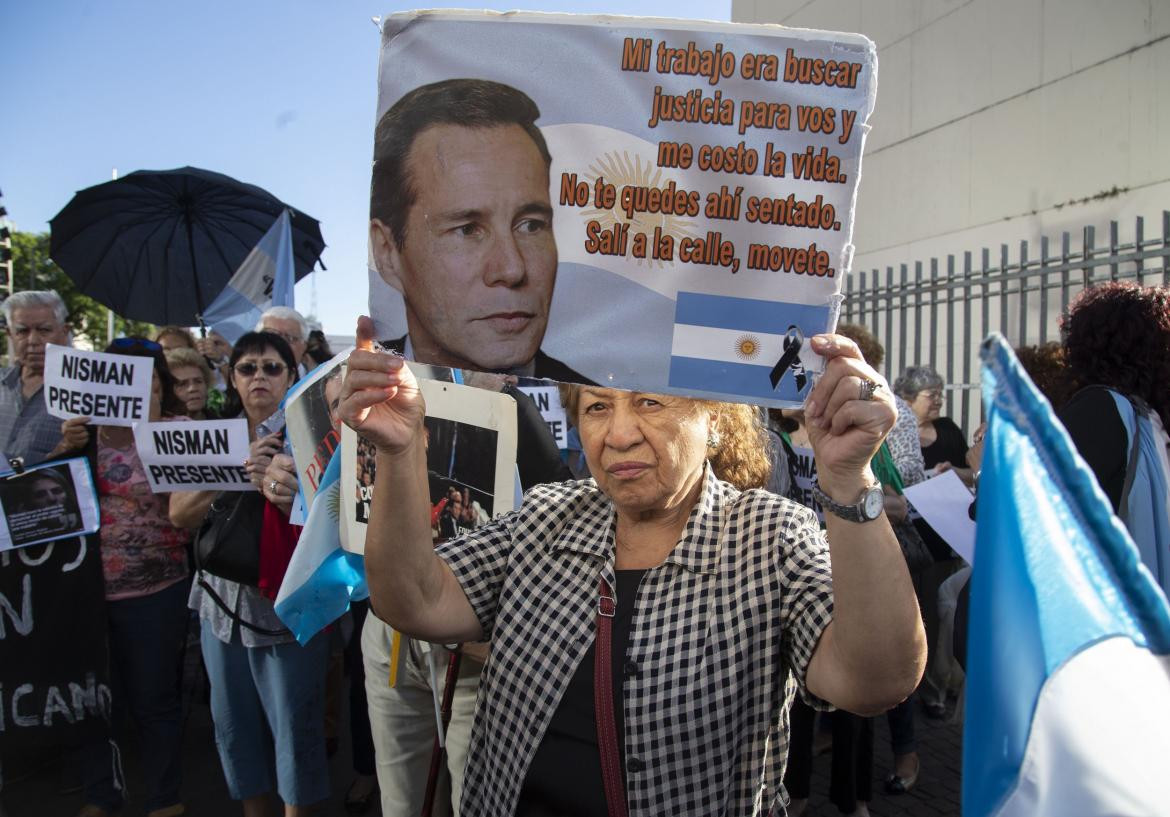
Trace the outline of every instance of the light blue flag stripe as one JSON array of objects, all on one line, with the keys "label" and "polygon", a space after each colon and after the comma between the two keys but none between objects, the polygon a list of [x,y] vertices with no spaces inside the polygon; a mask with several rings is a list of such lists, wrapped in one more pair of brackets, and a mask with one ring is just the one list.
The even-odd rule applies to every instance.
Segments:
[{"label": "light blue flag stripe", "polygon": [[[988,421],[978,503],[976,562],[972,577],[962,784],[963,814],[975,817],[994,814],[1017,784],[1037,702],[1050,675],[1077,653],[1106,638],[1120,635],[1157,654],[1170,654],[1170,609],[1140,560],[1137,550],[1048,404],[1027,379],[1004,340],[997,335],[984,342],[982,386]],[[1092,774],[1092,758],[1086,758],[1086,767],[1067,772]]]},{"label": "light blue flag stripe", "polygon": [[806,337],[823,332],[827,327],[829,309],[827,305],[808,305],[679,291],[676,304],[675,324],[703,326],[742,331],[781,335],[786,334],[790,326],[798,326]]},{"label": "light blue flag stripe", "polygon": [[[287,210],[281,213],[244,261],[223,290],[204,310],[202,316],[205,322],[234,344],[242,334],[254,328],[264,310],[273,305],[294,307],[295,285],[295,265],[292,247],[291,221]],[[268,281],[271,281],[271,294],[268,290]]]},{"label": "light blue flag stripe", "polygon": [[338,512],[340,500],[340,455],[336,451],[326,469],[293,557],[300,565],[290,564],[285,581],[290,581],[296,576],[308,574],[300,586],[293,589],[282,586],[275,609],[276,614],[301,644],[306,644],[311,638],[346,612],[351,602],[369,597],[363,557],[341,549]]},{"label": "light blue flag stripe", "polygon": [[727,362],[676,356],[671,356],[668,378],[668,386],[691,392],[706,392],[795,401],[804,399],[797,391],[794,377],[790,372],[785,374],[775,391],[770,381],[770,373],[775,361],[766,366]]}]

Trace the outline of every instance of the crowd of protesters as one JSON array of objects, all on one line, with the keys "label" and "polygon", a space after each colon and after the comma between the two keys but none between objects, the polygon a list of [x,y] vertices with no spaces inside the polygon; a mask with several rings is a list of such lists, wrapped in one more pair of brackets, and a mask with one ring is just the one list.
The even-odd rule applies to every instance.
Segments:
[{"label": "crowd of protesters", "polygon": [[[411,372],[394,357],[359,350],[331,411],[366,435],[390,486],[372,500],[367,564],[372,600],[302,646],[275,614],[273,602],[301,529],[287,522],[297,486],[279,405],[296,379],[332,355],[324,336],[293,309],[275,307],[235,343],[166,326],[153,338],[118,338],[105,351],[152,360],[151,422],[243,417],[248,421],[254,512],[241,516],[268,562],[254,585],[193,571],[191,538],[223,499],[212,491],[152,493],[129,429],[51,417],[41,396],[46,345],[73,342],[65,305],[54,292],[23,292],[4,302],[12,367],[0,371],[0,450],[27,466],[62,457],[86,456],[96,477],[115,731],[133,722],[145,781],[139,804],[151,817],[182,815],[181,657],[196,622],[217,746],[228,791],[248,816],[265,814],[274,793],[291,817],[330,796],[328,757],[336,748],[341,696],[348,694],[354,773],[344,794],[347,811],[362,814],[379,798],[384,815],[445,814],[612,814],[614,790],[634,803],[702,802],[714,813],[750,813],[762,795],[793,816],[808,807],[815,745],[832,744],[830,801],[844,814],[867,815],[876,779],[890,796],[913,791],[923,770],[915,736],[916,718],[950,718],[962,703],[967,565],[908,504],[904,490],[949,469],[973,492],[969,514],[976,515],[983,426],[970,438],[942,412],[946,382],[929,366],[911,365],[887,386],[879,374],[885,351],[865,327],[845,325],[815,347],[831,361],[804,411],[774,411],[584,386],[562,387],[562,400],[593,481],[572,481],[569,466],[554,457],[520,465],[526,502],[505,520],[490,521],[465,488],[451,485],[437,505],[428,501],[422,424]],[[1082,293],[1062,322],[1064,343],[1019,349],[1019,358],[1051,403],[1165,592],[1170,585],[1170,558],[1149,543],[1150,496],[1130,489],[1144,467],[1133,440],[1134,417],[1150,417],[1164,450],[1170,408],[1170,294],[1167,289],[1112,282]],[[114,815],[126,804],[109,735],[86,741],[74,758],[85,784],[81,817]],[[565,600],[581,593],[614,602],[612,681],[586,622],[569,618]],[[434,798],[436,667],[456,666],[444,758],[447,782]],[[866,482],[876,478],[882,527],[863,528],[824,504]],[[617,553],[606,584],[590,585],[572,557],[607,547]],[[736,572],[704,585],[709,548],[742,550]],[[888,717],[894,766],[875,774],[873,718]],[[546,449],[548,432],[533,412],[521,412],[520,449]],[[652,679],[638,668],[655,650],[666,650],[679,665]],[[653,496],[629,489],[626,473],[650,467],[658,477]],[[609,756],[595,721],[615,717],[617,755]],[[635,623],[628,612],[639,586],[649,586],[646,619]],[[617,462],[621,446],[651,452],[652,460]]]}]

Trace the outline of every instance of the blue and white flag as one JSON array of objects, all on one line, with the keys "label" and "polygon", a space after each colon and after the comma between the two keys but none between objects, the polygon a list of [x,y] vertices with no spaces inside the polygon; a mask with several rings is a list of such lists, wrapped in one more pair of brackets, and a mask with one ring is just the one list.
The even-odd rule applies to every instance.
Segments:
[{"label": "blue and white flag", "polygon": [[687,292],[678,292],[677,297],[668,383],[672,387],[693,391],[733,393],[769,399],[802,401],[813,384],[808,373],[820,367],[806,339],[828,329],[830,308],[826,305],[816,306]]},{"label": "blue and white flag", "polygon": [[294,551],[275,601],[275,613],[301,644],[305,644],[317,633],[345,613],[351,601],[365,599],[369,596],[364,570],[364,559],[359,555],[342,550],[340,540],[340,476],[341,456],[335,453],[325,471],[309,510],[308,519]]},{"label": "blue and white flag", "polygon": [[294,307],[295,270],[292,243],[291,221],[288,210],[284,210],[268,231],[243,261],[224,289],[202,313],[203,320],[233,344],[245,333],[253,330],[263,312],[272,305]]},{"label": "blue and white flag", "polygon": [[983,344],[983,392],[988,418],[978,504],[976,563],[972,578],[961,812],[968,817],[1015,815],[1034,817],[1167,814],[1170,808],[1166,787],[1167,760],[1170,756],[1170,608],[1141,560],[1137,549],[1049,405],[1028,380],[1003,339],[995,335]]}]

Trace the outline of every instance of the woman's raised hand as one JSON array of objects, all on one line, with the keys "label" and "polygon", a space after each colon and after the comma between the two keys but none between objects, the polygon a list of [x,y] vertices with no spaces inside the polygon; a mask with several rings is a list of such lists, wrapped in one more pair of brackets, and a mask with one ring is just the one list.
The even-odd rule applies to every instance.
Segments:
[{"label": "woman's raised hand", "polygon": [[868,464],[898,417],[892,394],[884,379],[865,362],[859,349],[850,339],[837,335],[816,335],[811,340],[814,351],[827,359],[825,370],[806,401],[806,421],[810,440],[816,456],[818,479],[827,491],[830,481],[854,482],[868,471]]},{"label": "woman's raised hand", "polygon": [[349,357],[338,410],[345,423],[375,444],[379,451],[394,454],[405,451],[415,439],[421,439],[425,406],[417,381],[402,357],[373,350],[373,321],[363,315],[357,322],[357,348]]}]

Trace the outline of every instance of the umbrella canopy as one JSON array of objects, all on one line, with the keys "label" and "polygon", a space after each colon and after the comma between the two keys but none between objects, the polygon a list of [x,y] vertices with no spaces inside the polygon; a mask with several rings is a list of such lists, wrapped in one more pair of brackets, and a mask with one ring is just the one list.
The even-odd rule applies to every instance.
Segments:
[{"label": "umbrella canopy", "polygon": [[317,220],[288,206],[263,189],[211,171],[186,167],[167,171],[136,171],[116,180],[82,190],[51,221],[51,255],[81,291],[125,317],[160,324],[193,325],[285,208],[291,215],[296,280],[311,272],[325,246]]}]

